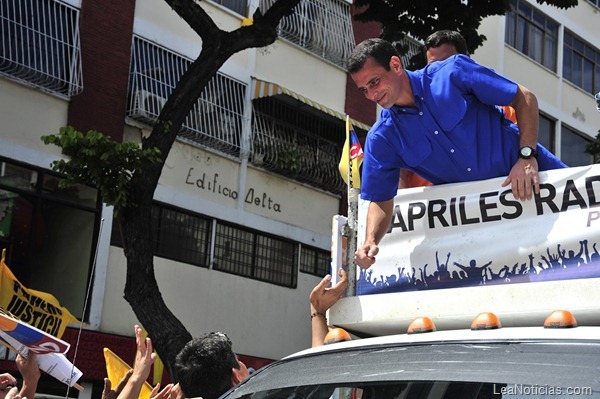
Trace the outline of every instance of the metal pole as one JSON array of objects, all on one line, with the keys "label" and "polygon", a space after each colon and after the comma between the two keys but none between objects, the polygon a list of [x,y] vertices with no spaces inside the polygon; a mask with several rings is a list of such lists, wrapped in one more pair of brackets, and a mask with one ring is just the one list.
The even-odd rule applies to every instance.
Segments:
[{"label": "metal pole", "polygon": [[355,188],[349,188],[348,193],[348,222],[344,235],[347,240],[346,256],[347,274],[349,282],[347,290],[347,296],[356,296],[356,265],[354,261],[354,255],[357,249],[357,235],[358,201],[360,190]]}]

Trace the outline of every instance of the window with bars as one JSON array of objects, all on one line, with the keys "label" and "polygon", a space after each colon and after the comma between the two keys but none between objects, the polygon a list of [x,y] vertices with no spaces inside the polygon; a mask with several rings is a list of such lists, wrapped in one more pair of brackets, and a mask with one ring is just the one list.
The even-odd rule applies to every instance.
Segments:
[{"label": "window with bars", "polygon": [[[299,243],[258,232],[244,227],[222,222],[199,214],[158,203],[154,203],[152,212],[154,240],[154,255],[168,259],[204,267],[208,267],[210,250],[214,246],[214,256],[213,269],[294,289],[297,285],[297,269],[304,273],[322,277],[330,272],[330,251],[309,247]],[[123,246],[117,223],[113,223],[111,245]],[[213,223],[217,225],[213,241],[211,241]]]},{"label": "window with bars", "polygon": [[[152,210],[152,226],[154,238],[154,255],[168,259],[203,267],[208,267],[210,235],[212,219],[200,215],[161,204],[155,203]],[[116,221],[112,224],[111,245],[123,246],[122,238]]]},{"label": "window with bars", "polygon": [[592,155],[585,153],[585,146],[593,140],[586,135],[564,125],[561,125],[561,160],[571,167],[582,166],[593,164],[593,159]]},{"label": "window with bars", "polygon": [[2,0],[0,4],[0,73],[6,77],[67,99],[81,92],[83,88],[82,79],[79,33],[79,9],[54,0]]},{"label": "window with bars", "polygon": [[563,77],[589,93],[594,94],[600,91],[600,51],[591,45],[567,30],[564,31],[563,55]]},{"label": "window with bars", "polygon": [[[304,48],[314,54],[345,69],[347,60],[355,45],[350,10],[350,4],[341,0],[302,0],[294,9],[293,14],[283,18],[278,27],[278,36]],[[274,4],[276,0],[261,0],[260,9],[264,12]]]},{"label": "window with bars", "polygon": [[155,255],[166,258],[199,266],[208,267],[208,250],[210,227],[210,219],[202,217],[164,206],[154,206],[152,211],[155,244],[154,242]]},{"label": "window with bars", "polygon": [[[251,162],[255,165],[264,168],[336,194],[342,192],[345,186],[338,170],[339,159],[345,136],[345,126],[343,121],[336,118],[320,115],[316,115],[312,108],[293,100],[285,101],[267,97],[254,100],[253,105],[252,130],[253,134]],[[359,134],[365,133],[359,130]]]},{"label": "window with bars", "polygon": [[330,273],[331,255],[329,251],[325,251],[318,249],[309,247],[302,245],[300,252],[300,271],[304,273],[311,274],[320,277],[324,277],[325,275]]},{"label": "window with bars", "polygon": [[522,0],[510,0],[512,10],[506,14],[506,21],[505,42],[530,58],[551,70],[556,72],[557,68],[557,58],[558,32],[559,24],[543,14]]},{"label": "window with bars", "polygon": [[297,243],[252,231],[239,227],[218,222],[216,227],[213,269],[231,273],[287,287],[295,288],[297,284]]},{"label": "window with bars", "polygon": [[[186,119],[179,135],[192,143],[218,150],[233,156],[240,156],[242,125],[245,93],[247,85],[219,72],[209,82]],[[127,113],[128,117],[149,125],[153,125],[180,78],[193,61],[172,51],[135,35],[133,39],[132,58],[129,85],[130,98]]]}]

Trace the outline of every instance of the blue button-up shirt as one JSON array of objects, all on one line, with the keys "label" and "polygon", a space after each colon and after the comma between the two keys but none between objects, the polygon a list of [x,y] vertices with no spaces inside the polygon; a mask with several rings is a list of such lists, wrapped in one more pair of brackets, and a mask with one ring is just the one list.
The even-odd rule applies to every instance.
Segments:
[{"label": "blue button-up shirt", "polygon": [[[380,118],[367,135],[361,187],[361,197],[366,200],[383,201],[393,198],[397,192],[400,168],[411,170],[435,184],[479,180],[508,175],[512,167],[518,161],[519,139],[519,128],[504,117],[503,112],[495,105],[509,105],[517,92],[517,84],[476,63],[469,56],[457,55],[440,62],[435,62],[416,72],[404,71],[408,75],[414,96],[415,109],[396,106],[382,111]],[[537,147],[539,171],[567,167],[538,143]]]}]

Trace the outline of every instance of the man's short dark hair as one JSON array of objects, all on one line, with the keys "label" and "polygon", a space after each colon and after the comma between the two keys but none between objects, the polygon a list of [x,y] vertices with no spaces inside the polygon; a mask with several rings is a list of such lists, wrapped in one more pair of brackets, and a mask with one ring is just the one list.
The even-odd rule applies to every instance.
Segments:
[{"label": "man's short dark hair", "polygon": [[212,332],[193,339],[186,344],[176,357],[174,366],[177,379],[184,393],[187,398],[198,397],[205,399],[216,399],[232,387],[232,368],[240,368],[235,354],[232,349],[232,344],[230,340],[224,333]]},{"label": "man's short dark hair", "polygon": [[458,54],[468,55],[468,50],[466,42],[463,36],[459,32],[451,30],[441,30],[435,32],[427,37],[425,41],[425,49],[436,48],[444,44],[450,44],[454,46]]},{"label": "man's short dark hair", "polygon": [[348,60],[348,72],[353,73],[357,72],[362,69],[362,68],[369,57],[373,58],[376,62],[388,71],[390,70],[390,59],[394,56],[400,57],[394,46],[390,42],[377,38],[373,38],[365,40],[356,46],[352,52]]}]

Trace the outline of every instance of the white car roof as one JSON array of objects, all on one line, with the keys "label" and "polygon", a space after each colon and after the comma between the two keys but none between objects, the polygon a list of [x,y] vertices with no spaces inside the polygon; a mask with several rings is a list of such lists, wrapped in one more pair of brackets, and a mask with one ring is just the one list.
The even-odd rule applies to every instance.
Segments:
[{"label": "white car roof", "polygon": [[439,343],[482,342],[496,341],[496,342],[519,341],[591,341],[600,342],[600,326],[582,326],[571,328],[518,327],[501,328],[486,330],[473,330],[467,329],[429,332],[412,334],[402,334],[352,340],[335,343],[308,349],[292,354],[283,359],[287,359],[321,352],[342,350],[346,348],[354,348],[387,345],[391,344],[402,345]]}]

